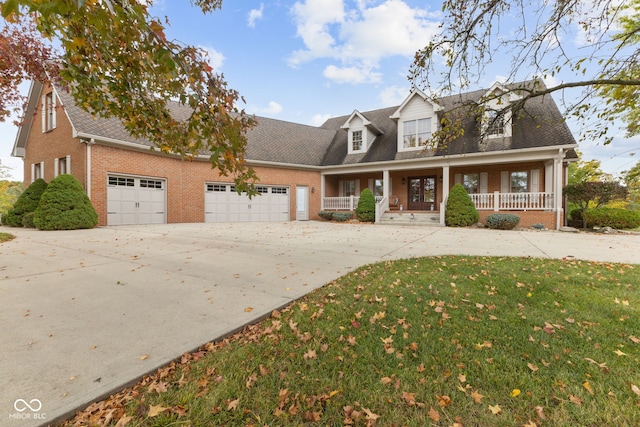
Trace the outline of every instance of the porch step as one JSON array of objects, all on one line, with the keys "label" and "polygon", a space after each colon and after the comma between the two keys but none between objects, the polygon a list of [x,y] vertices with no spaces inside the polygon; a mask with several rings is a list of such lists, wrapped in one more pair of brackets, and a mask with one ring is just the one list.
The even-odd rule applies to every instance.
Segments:
[{"label": "porch step", "polygon": [[436,213],[412,212],[406,211],[387,211],[382,216],[380,220],[380,224],[392,225],[423,226],[441,226],[440,221],[440,212]]}]

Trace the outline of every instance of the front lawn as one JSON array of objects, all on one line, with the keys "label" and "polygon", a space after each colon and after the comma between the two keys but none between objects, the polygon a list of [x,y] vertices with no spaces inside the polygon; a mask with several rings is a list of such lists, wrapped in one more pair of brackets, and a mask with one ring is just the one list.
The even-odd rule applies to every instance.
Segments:
[{"label": "front lawn", "polygon": [[92,406],[64,425],[193,426],[227,425],[248,426],[281,425],[388,426],[639,426],[640,418],[640,266],[562,260],[445,256],[388,262],[363,267],[323,287],[272,316],[221,342],[207,344],[198,352],[186,355],[133,387]]},{"label": "front lawn", "polygon": [[8,241],[9,241],[15,238],[16,237],[8,233],[0,232],[0,243],[2,243]]}]

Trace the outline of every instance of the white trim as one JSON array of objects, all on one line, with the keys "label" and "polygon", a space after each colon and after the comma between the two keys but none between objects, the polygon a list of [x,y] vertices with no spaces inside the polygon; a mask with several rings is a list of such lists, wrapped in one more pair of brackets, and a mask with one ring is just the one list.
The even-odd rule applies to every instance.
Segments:
[{"label": "white trim", "polygon": [[59,174],[59,158],[55,158],[54,161],[54,178],[58,176]]}]

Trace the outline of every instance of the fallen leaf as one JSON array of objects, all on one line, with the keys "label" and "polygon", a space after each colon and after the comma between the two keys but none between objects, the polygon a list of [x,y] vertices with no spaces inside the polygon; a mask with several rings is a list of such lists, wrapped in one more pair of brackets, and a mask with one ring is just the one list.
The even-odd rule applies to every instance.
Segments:
[{"label": "fallen leaf", "polygon": [[594,391],[592,387],[589,382],[590,381],[585,381],[583,384],[583,386],[589,393],[593,395],[594,393]]},{"label": "fallen leaf", "polygon": [[149,358],[149,356],[145,354],[145,355],[140,356],[139,359],[140,360],[145,360]]},{"label": "fallen leaf", "polygon": [[531,371],[536,372],[539,368],[535,365],[531,363],[528,363],[527,365]]},{"label": "fallen leaf", "polygon": [[546,417],[544,413],[544,407],[540,406],[536,406],[535,409],[535,411],[538,417],[544,420],[546,420]]},{"label": "fallen leaf", "polygon": [[633,384],[631,384],[631,389],[640,399],[640,388],[637,386]]},{"label": "fallen leaf", "polygon": [[445,395],[443,396],[437,395],[436,398],[437,396],[438,405],[443,408],[447,407],[448,406],[452,403],[452,401],[450,397]]},{"label": "fallen leaf", "polygon": [[478,403],[477,404],[481,403],[482,399],[483,399],[484,395],[481,394],[476,390],[477,391],[473,391],[471,395],[474,401],[474,403]]},{"label": "fallen leaf", "polygon": [[488,408],[492,413],[492,414],[496,415],[500,413],[501,413],[502,410],[500,406],[498,405],[489,405]]},{"label": "fallen leaf", "polygon": [[510,394],[511,397],[516,397],[520,395],[521,394],[521,390],[517,389],[513,389],[511,393]]},{"label": "fallen leaf", "polygon": [[134,418],[131,416],[124,415],[119,419],[117,425],[116,423],[115,427],[125,427],[128,423],[130,421]]},{"label": "fallen leaf", "polygon": [[312,359],[316,359],[317,357],[316,351],[311,349],[309,349],[305,354],[304,352],[303,358],[306,360]]},{"label": "fallen leaf", "polygon": [[537,424],[530,420],[525,424],[524,423],[523,427],[537,427]]},{"label": "fallen leaf", "polygon": [[169,408],[161,406],[162,405],[151,405],[147,416],[151,418],[157,416],[163,412],[169,409]]},{"label": "fallen leaf", "polygon": [[408,405],[412,406],[416,406],[415,393],[405,392],[403,390],[402,395],[402,397]]},{"label": "fallen leaf", "polygon": [[428,414],[429,418],[434,422],[439,422],[440,418],[440,415],[438,411],[432,407],[429,408]]},{"label": "fallen leaf", "polygon": [[228,402],[227,406],[227,410],[231,411],[236,409],[239,403],[239,399],[235,399]]},{"label": "fallen leaf", "polygon": [[632,336],[629,337],[631,341],[637,344],[640,344],[640,338],[636,337],[632,335]]},{"label": "fallen leaf", "polygon": [[458,380],[462,383],[466,382],[466,375],[462,374],[458,374],[458,377],[457,375]]},{"label": "fallen leaf", "polygon": [[600,367],[601,368],[607,368],[606,363],[599,363],[594,360],[590,358],[585,358],[587,361]]},{"label": "fallen leaf", "polygon": [[253,311],[253,308],[252,307],[248,307],[243,310],[248,313],[249,312]]},{"label": "fallen leaf", "polygon": [[389,377],[385,377],[381,378],[381,383],[385,385],[387,385],[393,382],[393,379]]},{"label": "fallen leaf", "polygon": [[620,350],[617,350],[613,352],[615,353],[615,354],[619,356],[624,356],[628,355]]},{"label": "fallen leaf", "polygon": [[569,400],[573,403],[579,406],[582,404],[582,399],[578,397],[573,395],[569,395]]}]

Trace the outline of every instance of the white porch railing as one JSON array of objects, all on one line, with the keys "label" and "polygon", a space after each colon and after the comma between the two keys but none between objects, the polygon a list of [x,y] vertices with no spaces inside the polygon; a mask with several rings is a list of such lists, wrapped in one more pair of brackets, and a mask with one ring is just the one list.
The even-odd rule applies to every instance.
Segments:
[{"label": "white porch railing", "polygon": [[492,210],[496,211],[503,210],[549,210],[553,209],[553,193],[538,192],[530,193],[505,193],[495,192],[493,193],[471,194],[470,195],[475,205],[477,210]]},{"label": "white porch railing", "polygon": [[[323,210],[343,210],[352,211],[356,209],[358,205],[359,200],[360,196],[348,196],[344,197],[323,197]],[[377,196],[375,197],[377,205],[384,197],[382,196]]]},{"label": "white porch railing", "polygon": [[386,197],[376,197],[375,216],[375,223],[379,223],[382,216],[389,208],[388,198]]}]

